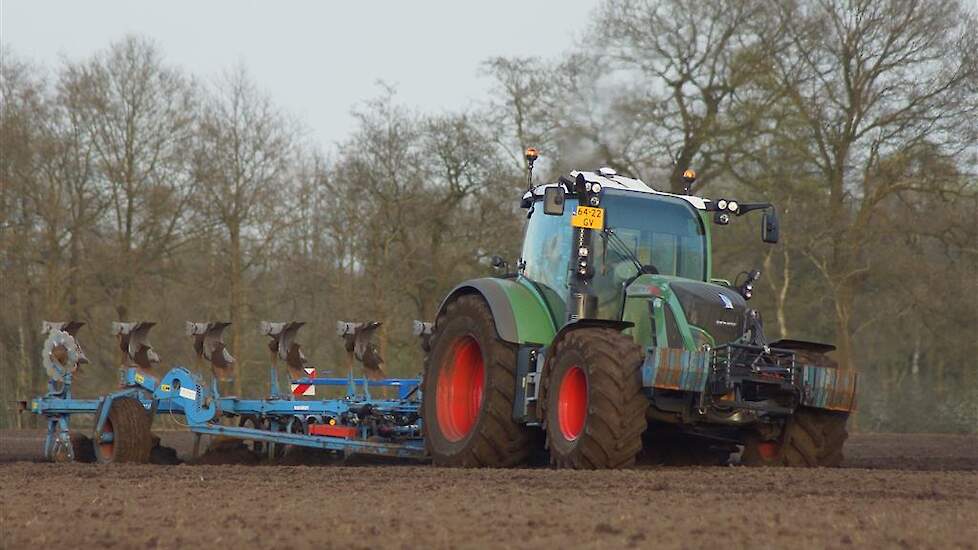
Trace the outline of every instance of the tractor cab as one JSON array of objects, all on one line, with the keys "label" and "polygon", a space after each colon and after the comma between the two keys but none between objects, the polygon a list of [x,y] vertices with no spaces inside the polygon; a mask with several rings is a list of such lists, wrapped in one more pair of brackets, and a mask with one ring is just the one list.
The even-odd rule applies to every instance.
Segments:
[{"label": "tractor cab", "polygon": [[[728,200],[713,201],[690,195],[679,195],[656,191],[640,180],[619,175],[607,168],[594,172],[574,172],[555,183],[536,187],[524,194],[523,205],[529,211],[518,274],[542,295],[557,326],[584,318],[627,322],[634,326],[626,330],[640,343],[675,348],[696,349],[731,342],[741,337],[749,327],[746,300],[750,298],[752,280],[742,290],[711,282],[711,225],[729,223],[730,217],[764,208],[765,241],[778,231],[771,204],[742,204]],[[647,302],[657,299],[663,300],[664,339],[657,341]]]}]

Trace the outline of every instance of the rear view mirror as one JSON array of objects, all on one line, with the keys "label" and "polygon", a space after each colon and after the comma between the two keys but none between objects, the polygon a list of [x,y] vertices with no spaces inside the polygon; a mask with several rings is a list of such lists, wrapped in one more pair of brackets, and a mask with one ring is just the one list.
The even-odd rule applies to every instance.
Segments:
[{"label": "rear view mirror", "polygon": [[563,188],[559,187],[547,187],[544,192],[544,213],[547,215],[563,215],[565,207],[565,193]]},{"label": "rear view mirror", "polygon": [[762,219],[761,234],[762,241],[766,243],[776,244],[779,240],[779,220],[776,212],[773,207],[764,211]]}]

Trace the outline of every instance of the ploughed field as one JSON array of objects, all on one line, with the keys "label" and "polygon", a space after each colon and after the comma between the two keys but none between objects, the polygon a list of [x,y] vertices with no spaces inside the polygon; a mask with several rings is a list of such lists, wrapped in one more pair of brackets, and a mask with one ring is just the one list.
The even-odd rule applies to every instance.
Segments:
[{"label": "ploughed field", "polygon": [[[0,431],[0,548],[205,547],[345,548],[628,547],[730,547],[794,548],[897,547],[978,547],[978,436],[859,434],[850,437],[844,467],[837,469],[759,469],[739,467],[659,467],[617,471],[571,471],[547,469],[461,470],[401,464],[319,465],[127,465],[59,464],[39,463],[41,432]],[[192,443],[188,433],[160,431],[161,440],[186,459]]]}]

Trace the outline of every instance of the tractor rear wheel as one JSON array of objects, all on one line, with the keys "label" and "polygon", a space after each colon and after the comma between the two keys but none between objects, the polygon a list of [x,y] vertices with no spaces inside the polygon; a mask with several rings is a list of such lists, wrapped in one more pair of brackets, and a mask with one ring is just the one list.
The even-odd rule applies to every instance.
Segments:
[{"label": "tractor rear wheel", "polygon": [[435,323],[431,340],[431,353],[427,359],[422,391],[424,396],[422,410],[424,435],[428,451],[435,465],[470,467],[512,467],[526,461],[532,449],[529,430],[513,420],[513,406],[516,382],[517,347],[498,338],[491,310],[480,295],[464,295],[447,304]]},{"label": "tractor rear wheel", "polygon": [[144,463],[149,461],[153,444],[151,430],[151,418],[139,400],[131,397],[121,397],[111,400],[109,412],[102,430],[102,434],[111,434],[111,441],[105,441],[97,432],[93,438],[96,458],[99,463],[129,462]]},{"label": "tractor rear wheel", "polygon": [[646,413],[649,403],[642,391],[641,368],[643,356],[641,349],[631,338],[614,329],[587,328],[573,331],[557,342],[548,364],[544,381],[544,416],[546,420],[548,446],[552,464],[561,468],[595,469],[631,467],[642,448],[642,435],[647,426]]},{"label": "tractor rear wheel", "polygon": [[766,440],[756,433],[749,435],[745,442],[741,460],[743,464],[751,466],[826,467],[835,467],[840,465],[843,460],[843,446],[848,434],[846,427],[848,413],[837,412],[806,407],[799,407],[785,425],[779,438],[775,440]]}]

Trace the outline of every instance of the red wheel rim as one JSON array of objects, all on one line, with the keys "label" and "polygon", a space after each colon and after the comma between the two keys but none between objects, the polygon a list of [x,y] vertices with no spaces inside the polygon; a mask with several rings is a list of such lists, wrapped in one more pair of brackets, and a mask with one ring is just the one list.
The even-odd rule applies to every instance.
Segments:
[{"label": "red wheel rim", "polygon": [[99,444],[101,456],[106,460],[110,460],[113,458],[114,450],[114,435],[111,421],[107,418],[103,426],[102,433],[105,434],[113,434],[113,439],[109,442],[100,442]]},{"label": "red wheel rim", "polygon": [[578,367],[572,366],[565,374],[560,384],[558,393],[557,414],[560,431],[566,440],[573,441],[580,437],[584,427],[587,409],[587,381],[584,371]]},{"label": "red wheel rim", "polygon": [[471,432],[478,418],[483,400],[484,380],[484,364],[480,346],[476,340],[469,335],[456,340],[441,372],[438,377],[436,403],[437,420],[441,431],[445,438],[453,442],[462,440]]},{"label": "red wheel rim", "polygon": [[770,441],[758,443],[758,452],[761,458],[765,460],[772,460],[776,458],[780,447],[778,443]]}]

